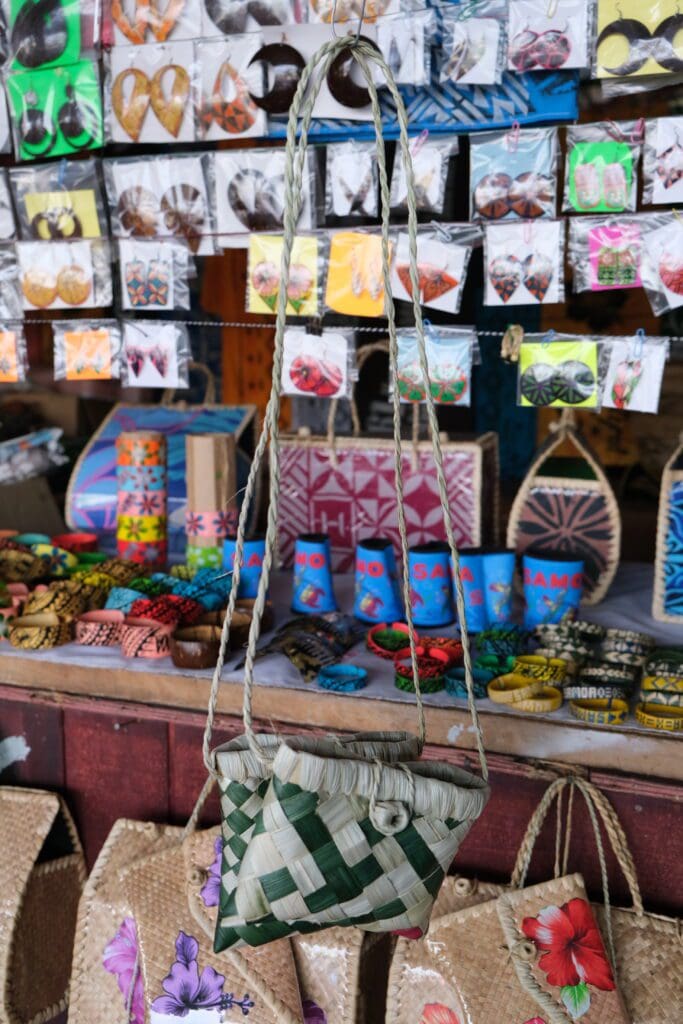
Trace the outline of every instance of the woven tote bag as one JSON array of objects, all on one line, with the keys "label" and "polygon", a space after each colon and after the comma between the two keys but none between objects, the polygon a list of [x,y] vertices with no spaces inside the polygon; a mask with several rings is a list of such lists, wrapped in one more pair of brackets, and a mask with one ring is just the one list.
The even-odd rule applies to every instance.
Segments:
[{"label": "woven tote bag", "polygon": [[0,891],[2,895],[2,912],[0,916],[0,1024],[43,1024],[66,1009],[78,904],[86,873],[83,854],[73,821],[63,801],[58,795],[38,790],[4,787],[0,791]]},{"label": "woven tote bag", "polygon": [[680,442],[664,467],[661,484],[659,502],[652,613],[653,617],[661,621],[683,624],[683,434]]},{"label": "woven tote bag", "polygon": [[[410,169],[408,236],[412,241],[411,273],[418,352],[427,396],[426,407],[440,505],[453,564],[470,707],[483,778],[479,778],[450,765],[392,757],[383,734],[366,736],[356,749],[337,741],[325,748],[307,738],[266,738],[254,732],[252,710],[254,658],[276,544],[280,487],[279,412],[287,290],[279,289],[271,396],[248,480],[238,528],[233,578],[210,695],[204,742],[205,765],[229,799],[222,816],[224,861],[214,948],[218,953],[244,942],[255,947],[294,933],[312,933],[333,925],[356,926],[368,931],[421,933],[427,926],[433,901],[461,840],[482,811],[489,794],[485,753],[472,693],[472,676],[459,557],[450,510],[438,424],[429,380],[415,259],[417,221]],[[286,157],[286,195],[281,280],[287,282],[301,195],[300,182],[314,100],[329,68],[339,53],[351,47],[370,91],[377,138],[377,157],[382,195],[382,268],[385,293],[390,296],[389,194],[373,65],[381,70],[398,108],[402,127],[400,143],[404,163],[410,168],[410,155],[403,103],[386,64],[376,50],[364,40],[343,37],[323,45],[304,70],[290,111]],[[246,746],[232,759],[233,750],[211,752],[211,731],[239,581],[249,500],[269,444],[269,497],[265,552],[245,658],[243,715]],[[425,746],[425,718],[419,687],[408,574],[408,544],[404,502],[399,388],[394,388],[394,451],[399,533],[403,560],[403,581],[418,718],[418,752]],[[391,375],[396,381],[398,343],[392,302],[387,307]],[[246,748],[260,765],[247,763]],[[241,792],[230,785],[247,783]]]}]

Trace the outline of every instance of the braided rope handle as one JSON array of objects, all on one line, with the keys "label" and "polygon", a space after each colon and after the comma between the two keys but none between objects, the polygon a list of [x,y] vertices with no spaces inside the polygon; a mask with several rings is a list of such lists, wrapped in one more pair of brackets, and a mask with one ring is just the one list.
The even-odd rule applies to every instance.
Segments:
[{"label": "braided rope handle", "polygon": [[[391,374],[396,381],[398,348],[395,315],[391,298],[389,224],[390,195],[382,138],[381,112],[370,65],[374,64],[381,70],[396,106],[400,128],[400,146],[408,184],[408,224],[410,271],[419,359],[427,397],[427,410],[445,527],[454,568],[457,610],[462,635],[468,703],[475,731],[483,778],[489,777],[473,692],[472,669],[459,560],[449,507],[435,406],[430,387],[417,273],[417,222],[415,190],[405,108],[390,70],[378,51],[364,40],[344,37],[323,44],[303,70],[289,114],[286,149],[284,226],[280,281],[288,281],[292,250],[302,200],[301,179],[314,103],[332,62],[340,51],[351,47],[366,80],[372,104],[382,202],[382,267],[387,309]],[[251,750],[265,763],[275,756],[261,747],[253,729],[252,705],[254,660],[274,556],[280,489],[279,437],[280,391],[286,321],[286,289],[280,288],[277,305],[272,385],[261,434],[253,459],[239,519],[232,584],[221,637],[219,654],[211,685],[203,747],[204,759],[209,774],[217,774],[210,746],[218,692],[238,590],[248,510],[268,441],[270,445],[269,483],[270,487],[265,552],[247,645],[244,675],[243,716],[245,734]],[[403,565],[403,583],[421,746],[425,738],[425,718],[419,679],[410,598],[407,531],[403,501],[403,479],[400,412],[400,396],[394,387],[393,406],[397,503]],[[319,64],[319,73],[306,97],[310,81]]]}]

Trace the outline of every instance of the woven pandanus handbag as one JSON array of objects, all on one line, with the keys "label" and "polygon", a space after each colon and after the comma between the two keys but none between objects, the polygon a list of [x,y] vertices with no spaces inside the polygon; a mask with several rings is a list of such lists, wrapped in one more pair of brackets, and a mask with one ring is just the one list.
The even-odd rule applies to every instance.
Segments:
[{"label": "woven pandanus handbag", "polygon": [[[400,145],[408,179],[408,228],[415,323],[437,485],[452,559],[470,705],[483,779],[450,765],[418,760],[425,740],[425,723],[413,641],[411,653],[419,727],[418,738],[368,734],[344,741],[258,735],[253,729],[252,710],[254,658],[274,555],[280,490],[279,410],[287,290],[281,286],[278,297],[272,389],[240,516],[232,587],[211,692],[204,743],[206,768],[216,777],[222,796],[223,857],[215,948],[218,953],[241,944],[260,945],[291,934],[313,932],[332,926],[358,926],[366,931],[420,934],[427,928],[434,899],[462,839],[482,811],[489,795],[485,755],[472,694],[471,666],[459,564],[426,357],[416,264],[416,205],[404,105],[386,64],[375,48],[363,40],[346,37],[324,44],[304,70],[290,111],[286,156],[286,197],[280,282],[288,282],[293,241],[301,199],[301,176],[313,104],[330,65],[341,51],[350,46],[363,72],[372,101],[382,202],[382,258],[392,380],[397,380],[397,334],[390,288],[389,194],[374,73],[378,67],[395,102],[401,127]],[[265,554],[245,660],[243,717],[245,736],[212,752],[211,733],[219,684],[236,599],[250,497],[269,443],[269,499]],[[393,388],[395,471],[406,615],[412,636],[408,573],[408,544],[404,510],[399,389]]]}]

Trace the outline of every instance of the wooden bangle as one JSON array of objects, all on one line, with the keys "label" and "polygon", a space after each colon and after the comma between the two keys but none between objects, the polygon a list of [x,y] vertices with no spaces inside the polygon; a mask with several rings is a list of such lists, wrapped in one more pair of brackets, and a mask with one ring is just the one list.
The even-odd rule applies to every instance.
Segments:
[{"label": "wooden bangle", "polygon": [[488,685],[487,690],[489,698],[496,703],[507,704],[515,704],[520,701],[531,699],[541,692],[543,685],[542,681],[509,673],[492,680]]},{"label": "wooden bangle", "polygon": [[75,635],[76,643],[86,646],[116,646],[120,645],[124,616],[123,612],[116,610],[98,610],[83,614],[76,622],[75,629]]},{"label": "wooden bangle", "polygon": [[618,699],[606,699],[571,701],[569,705],[572,714],[577,718],[590,725],[613,725],[620,724],[626,719],[629,709],[628,702]]},{"label": "wooden bangle", "polygon": [[172,627],[148,620],[138,619],[126,619],[122,627],[121,640],[121,651],[124,657],[133,658],[148,658],[153,659],[165,657],[170,654],[170,638],[172,631]]},{"label": "wooden bangle", "polygon": [[683,731],[683,708],[666,706],[649,703],[641,703],[636,706],[635,713],[637,721],[648,728],[669,731]]},{"label": "wooden bangle", "polygon": [[563,695],[561,690],[556,687],[550,686],[543,686],[541,690],[532,698],[516,702],[514,706],[515,710],[533,713],[545,713],[552,712],[560,708],[563,702]]},{"label": "wooden bangle", "polygon": [[8,630],[8,637],[11,645],[17,648],[27,650],[44,650],[71,642],[72,630],[71,623],[60,619],[56,614],[49,612],[41,614],[22,616],[11,621]]}]

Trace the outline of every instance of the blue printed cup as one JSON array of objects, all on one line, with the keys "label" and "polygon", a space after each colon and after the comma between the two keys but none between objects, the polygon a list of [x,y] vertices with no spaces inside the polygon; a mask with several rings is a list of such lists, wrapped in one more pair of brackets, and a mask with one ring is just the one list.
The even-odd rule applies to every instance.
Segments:
[{"label": "blue printed cup", "polygon": [[[238,591],[238,599],[255,599],[257,595],[259,582],[261,576],[263,561],[265,554],[265,537],[260,535],[244,541],[244,544]],[[232,536],[225,539],[223,546],[223,557],[222,561],[223,569],[229,572],[233,571],[235,559],[236,537]]]},{"label": "blue printed cup", "polygon": [[372,623],[400,621],[403,616],[395,554],[391,541],[385,538],[371,538],[359,543],[356,548],[355,573],[354,616],[364,622]]},{"label": "blue printed cup", "polygon": [[531,552],[523,555],[523,583],[526,608],[524,624],[526,628],[532,628],[540,624],[558,623],[566,619],[576,618],[583,591],[583,580],[584,562],[578,559],[545,553],[539,556]]},{"label": "blue printed cup", "polygon": [[509,549],[483,551],[482,559],[483,563],[484,591],[487,621],[488,626],[497,626],[510,623],[512,619],[513,588],[516,557],[515,551]]},{"label": "blue printed cup", "polygon": [[334,593],[332,576],[329,537],[325,534],[307,534],[298,536],[295,544],[294,559],[294,585],[292,611],[305,614],[324,614],[338,610]]},{"label": "blue printed cup", "polygon": [[487,619],[483,555],[480,549],[467,549],[459,552],[460,568],[460,576],[463,587],[466,623],[470,633],[482,632],[487,627]]},{"label": "blue printed cup", "polygon": [[434,541],[413,547],[409,550],[408,557],[411,606],[414,626],[434,628],[449,625],[455,619],[449,546],[445,542]]}]

